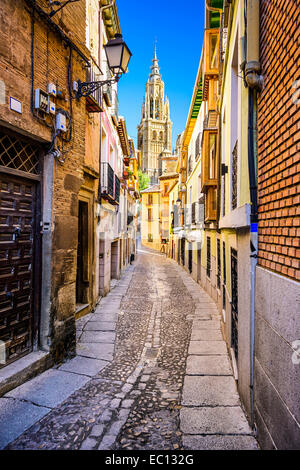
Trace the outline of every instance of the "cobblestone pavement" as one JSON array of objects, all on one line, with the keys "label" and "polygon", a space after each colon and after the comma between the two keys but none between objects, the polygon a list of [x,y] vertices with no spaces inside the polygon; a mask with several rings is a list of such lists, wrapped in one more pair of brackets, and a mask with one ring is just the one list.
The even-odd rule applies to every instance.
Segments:
[{"label": "cobblestone pavement", "polygon": [[[102,355],[101,371],[88,378],[86,383],[58,406],[54,408],[13,442],[8,445],[6,449],[80,449],[85,450],[132,449],[169,450],[190,448],[194,444],[196,449],[198,444],[194,434],[206,434],[201,431],[191,431],[184,429],[187,416],[181,415],[183,404],[189,414],[189,391],[185,391],[186,397],[182,396],[193,324],[198,307],[199,293],[183,276],[188,276],[176,264],[155,253],[146,253],[142,250],[133,269],[128,272],[126,280],[121,280],[109,296],[102,300],[95,313],[78,320],[79,352],[87,348],[87,357],[97,359],[97,354],[93,356],[91,347],[88,342],[90,337],[95,341],[104,341],[105,362]],[[244,429],[238,431],[249,439],[251,433],[244,423]],[[117,320],[116,334],[108,324]],[[248,448],[255,448],[254,442],[240,444]],[[109,335],[114,341],[114,351],[110,350]],[[67,362],[63,370],[73,372]],[[98,321],[102,321],[101,332],[97,331]],[[209,321],[214,312],[204,314]],[[212,448],[220,445],[211,441]],[[107,323],[107,328],[103,328],[103,321]],[[193,368],[193,360],[189,366]]]}]

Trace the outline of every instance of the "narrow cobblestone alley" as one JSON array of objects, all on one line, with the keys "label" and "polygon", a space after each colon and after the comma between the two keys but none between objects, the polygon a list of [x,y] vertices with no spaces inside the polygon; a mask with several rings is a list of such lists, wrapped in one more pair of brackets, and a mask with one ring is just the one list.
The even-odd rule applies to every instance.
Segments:
[{"label": "narrow cobblestone alley", "polygon": [[[78,320],[78,355],[58,368],[48,371],[5,395],[1,400],[0,413],[8,425],[12,412],[6,410],[11,406],[29,405],[40,412],[33,424],[15,440],[5,444],[7,449],[100,449],[156,450],[211,449],[256,449],[257,445],[241,407],[225,344],[221,335],[219,316],[216,306],[207,294],[177,264],[161,255],[140,250],[136,263],[130,267],[108,296],[102,299],[95,312]],[[61,396],[51,401],[51,393],[55,394],[55,383],[52,389],[42,390],[41,380],[49,374],[62,374],[58,377],[76,377],[77,389],[66,398]]]}]

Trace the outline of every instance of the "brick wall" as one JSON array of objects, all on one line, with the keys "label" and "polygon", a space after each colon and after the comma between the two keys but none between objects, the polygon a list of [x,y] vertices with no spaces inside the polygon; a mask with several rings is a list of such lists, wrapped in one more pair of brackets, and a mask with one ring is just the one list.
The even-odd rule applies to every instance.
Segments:
[{"label": "brick wall", "polygon": [[[49,259],[49,269],[52,269],[51,314],[51,332],[53,351],[58,361],[69,350],[75,349],[75,328],[74,319],[76,295],[77,238],[78,222],[78,195],[83,179],[83,168],[85,151],[86,110],[84,98],[78,101],[72,97],[72,114],[73,132],[71,142],[67,143],[58,138],[56,143],[67,153],[62,153],[64,162],[55,161],[53,197],[53,215],[54,227],[52,260]],[[49,150],[54,124],[48,116],[48,127],[42,119],[34,118],[31,108],[31,60],[32,12],[25,0],[1,0],[0,5],[1,28],[0,33],[0,79],[5,83],[5,103],[0,105],[0,123],[18,133],[23,133],[43,143],[45,153]],[[39,88],[47,92],[47,83],[53,82],[65,92],[65,99],[61,100],[56,99],[56,106],[71,113],[71,103],[68,86],[68,66],[70,54],[70,48],[52,28],[35,13],[34,18],[34,89]],[[69,5],[53,19],[87,57],[88,53],[85,47],[85,1]],[[85,64],[81,56],[73,49],[71,61],[72,79],[85,81]],[[22,102],[23,111],[20,115],[9,109],[9,99],[10,95]],[[46,6],[49,2],[38,0],[39,5]]]},{"label": "brick wall", "polygon": [[295,94],[297,88],[300,89],[300,75],[299,71],[300,61],[300,0],[261,0],[260,57],[265,84],[258,100],[258,191],[259,213],[259,241],[258,262],[262,266],[294,279],[300,279],[300,135],[300,93]]}]

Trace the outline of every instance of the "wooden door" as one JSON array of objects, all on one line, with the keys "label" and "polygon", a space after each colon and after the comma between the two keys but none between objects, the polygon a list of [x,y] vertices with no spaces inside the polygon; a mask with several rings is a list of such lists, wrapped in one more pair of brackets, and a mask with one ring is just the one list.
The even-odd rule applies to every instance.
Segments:
[{"label": "wooden door", "polygon": [[36,260],[39,243],[37,208],[37,183],[33,180],[29,180],[9,175],[4,173],[0,173],[0,341],[5,344],[5,362],[0,363],[1,367],[32,351],[33,337],[33,329],[38,313],[37,299],[38,285],[36,277]]}]

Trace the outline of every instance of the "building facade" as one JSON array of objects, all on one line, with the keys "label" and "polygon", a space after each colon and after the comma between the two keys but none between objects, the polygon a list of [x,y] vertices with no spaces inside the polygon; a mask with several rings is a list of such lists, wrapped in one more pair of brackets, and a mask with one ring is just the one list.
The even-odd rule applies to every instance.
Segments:
[{"label": "building facade", "polygon": [[[6,18],[0,33],[0,179],[1,255],[0,374],[0,394],[55,363],[62,361],[76,353],[76,336],[75,319],[93,310],[101,296],[109,292],[111,280],[119,277],[122,269],[127,266],[136,249],[136,239],[138,186],[137,181],[138,160],[127,134],[125,119],[118,116],[118,102],[116,85],[79,97],[77,93],[80,82],[99,81],[112,78],[103,46],[121,32],[116,4],[103,0],[89,0],[67,3],[60,9],[45,0],[15,0],[2,2],[0,8],[1,18]],[[132,165],[133,192],[128,183],[128,169]]]},{"label": "building facade", "polygon": [[[178,165],[179,181],[170,192],[170,201],[178,191],[178,198],[173,211],[177,216],[170,219],[170,228],[176,249],[171,251],[171,256],[177,261],[200,283],[216,302],[221,313],[223,334],[227,344],[239,393],[250,423],[257,433],[260,444],[265,449],[298,449],[300,440],[298,408],[300,379],[297,352],[300,323],[299,310],[299,278],[298,228],[299,186],[296,151],[299,141],[297,123],[299,85],[295,73],[298,58],[295,48],[295,18],[297,7],[292,1],[282,15],[278,2],[238,1],[233,2],[213,0],[206,2],[204,44],[186,126],[181,138]],[[274,43],[274,29],[282,31],[280,41],[275,48]]]},{"label": "building facade", "polygon": [[[300,218],[299,195],[300,191],[299,178],[299,113],[300,109],[299,92],[299,49],[297,39],[299,45],[299,1],[285,3],[282,10],[282,2],[277,1],[273,2],[262,1],[260,12],[260,62],[265,84],[257,100],[258,131],[257,136],[258,232],[258,260],[256,272],[255,321],[255,415],[260,441],[265,449],[299,449],[300,441],[300,418],[299,401],[300,367],[296,352],[299,348],[300,328],[300,256],[299,243],[300,237],[299,222]],[[272,31],[277,31],[276,40]]]}]

